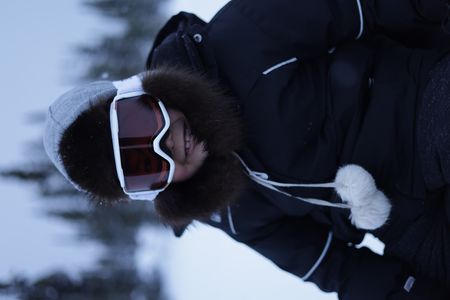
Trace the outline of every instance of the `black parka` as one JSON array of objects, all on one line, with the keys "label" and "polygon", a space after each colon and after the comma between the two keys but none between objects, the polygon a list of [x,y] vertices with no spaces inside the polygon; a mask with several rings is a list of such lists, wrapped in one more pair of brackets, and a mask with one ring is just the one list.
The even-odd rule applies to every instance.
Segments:
[{"label": "black parka", "polygon": [[[405,231],[413,230],[415,221],[422,216],[430,193],[424,181],[417,149],[416,132],[418,109],[430,69],[447,52],[446,47],[450,42],[441,29],[440,23],[446,12],[445,1],[337,0],[236,0],[230,2],[207,24],[191,14],[181,13],[170,20],[158,35],[146,64],[149,69],[168,63],[181,65],[206,74],[211,78],[221,82],[237,100],[244,120],[245,148],[238,153],[251,169],[268,175],[271,180],[292,183],[317,183],[333,181],[339,166],[356,163],[371,173],[377,185],[391,201],[392,209],[388,223],[372,233],[386,243],[385,256],[379,256],[364,248],[353,247],[361,242],[365,232],[356,228],[349,222],[349,210],[311,205],[251,182],[237,202],[206,222],[225,231],[233,238],[246,244],[274,262],[281,268],[317,285],[321,290],[338,292],[340,299],[400,299],[413,294],[420,299],[438,299],[445,296],[438,286],[433,287],[435,296],[420,287],[434,285],[424,276],[420,277],[406,261],[401,261],[397,246]],[[291,194],[322,199],[332,202],[342,202],[330,189],[290,188]]]}]

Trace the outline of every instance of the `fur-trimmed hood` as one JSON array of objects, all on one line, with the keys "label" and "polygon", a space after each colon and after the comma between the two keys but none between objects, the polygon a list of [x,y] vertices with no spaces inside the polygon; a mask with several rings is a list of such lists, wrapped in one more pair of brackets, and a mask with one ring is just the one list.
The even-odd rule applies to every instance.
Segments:
[{"label": "fur-trimmed hood", "polygon": [[237,198],[243,183],[243,173],[239,162],[232,154],[240,148],[242,141],[242,128],[239,113],[235,100],[227,96],[222,88],[216,83],[195,72],[173,67],[160,67],[146,73],[143,79],[143,89],[160,99],[166,106],[184,113],[197,140],[204,143],[208,156],[199,171],[191,178],[183,182],[173,183],[155,199],[155,208],[165,222],[173,226],[181,226],[189,224],[192,220],[206,218],[215,212],[225,207]]}]

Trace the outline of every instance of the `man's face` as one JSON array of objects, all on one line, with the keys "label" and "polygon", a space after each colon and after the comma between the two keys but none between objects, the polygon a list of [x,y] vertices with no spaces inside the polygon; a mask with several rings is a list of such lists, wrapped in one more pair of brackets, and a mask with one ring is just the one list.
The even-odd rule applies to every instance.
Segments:
[{"label": "man's face", "polygon": [[156,198],[154,202],[156,210],[165,223],[179,226],[188,224],[193,220],[208,217],[214,212],[225,207],[239,195],[245,180],[240,164],[232,153],[240,148],[242,138],[240,114],[237,109],[235,100],[226,95],[224,89],[216,83],[199,74],[170,67],[160,67],[147,72],[143,78],[142,85],[144,90],[162,101],[168,110],[170,121],[170,127],[161,143],[174,160],[175,164],[175,172],[173,182],[162,192]]},{"label": "man's face", "polygon": [[165,140],[165,145],[171,153],[171,156],[175,163],[175,168],[173,182],[179,182],[191,178],[202,165],[208,154],[204,148],[204,144],[196,140],[192,134],[188,121],[184,114],[178,110],[167,108],[170,120],[170,125],[167,138]]}]

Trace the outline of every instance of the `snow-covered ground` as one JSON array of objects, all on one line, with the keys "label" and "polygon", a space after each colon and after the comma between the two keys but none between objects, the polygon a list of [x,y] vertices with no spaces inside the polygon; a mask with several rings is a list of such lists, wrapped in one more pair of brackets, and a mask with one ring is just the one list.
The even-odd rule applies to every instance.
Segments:
[{"label": "snow-covered ground", "polygon": [[169,292],[172,299],[181,300],[201,299],[228,300],[228,299],[243,300],[249,299],[270,300],[276,299],[291,300],[305,299],[324,300],[337,299],[336,294],[326,294],[317,289],[313,284],[303,282],[298,278],[279,269],[271,262],[244,245],[236,243],[222,232],[211,227],[196,223],[179,239],[172,237],[169,257],[172,259],[163,262]]}]

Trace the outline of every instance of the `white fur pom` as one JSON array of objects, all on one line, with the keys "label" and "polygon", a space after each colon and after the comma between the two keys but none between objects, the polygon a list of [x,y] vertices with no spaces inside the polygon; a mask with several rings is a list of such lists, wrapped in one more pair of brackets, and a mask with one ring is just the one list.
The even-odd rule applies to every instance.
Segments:
[{"label": "white fur pom", "polygon": [[361,167],[357,165],[346,165],[338,170],[335,180],[336,185],[336,190],[339,195],[343,201],[356,206],[365,205],[364,201],[367,201],[369,196],[377,191],[373,177],[366,170]]},{"label": "white fur pom", "polygon": [[351,213],[350,217],[352,224],[361,229],[372,230],[379,228],[386,222],[390,214],[391,204],[385,195],[376,188],[375,182],[371,174],[361,167],[357,165],[348,165],[339,169],[335,178],[336,190],[343,202],[348,203],[351,207]]},{"label": "white fur pom", "polygon": [[368,204],[361,206],[352,206],[351,211],[350,219],[352,223],[358,228],[368,230],[374,230],[384,225],[388,219],[391,209],[391,205],[389,201],[385,195],[381,191],[377,190],[374,194],[364,201],[368,203]]}]

